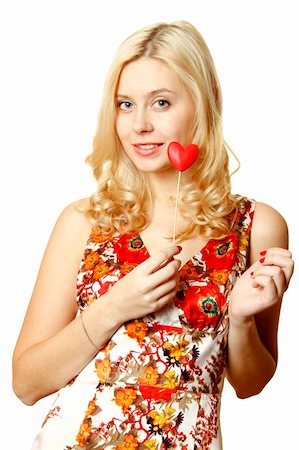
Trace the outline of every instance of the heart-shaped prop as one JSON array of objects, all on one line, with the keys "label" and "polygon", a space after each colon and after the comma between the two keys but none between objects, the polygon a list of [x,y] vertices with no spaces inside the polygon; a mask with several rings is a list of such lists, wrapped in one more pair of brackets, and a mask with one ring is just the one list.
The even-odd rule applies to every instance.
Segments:
[{"label": "heart-shaped prop", "polygon": [[175,243],[176,237],[176,227],[178,207],[178,203],[180,184],[182,172],[189,168],[196,160],[198,156],[200,150],[198,146],[194,144],[189,144],[184,147],[178,142],[171,142],[168,147],[168,157],[172,165],[175,169],[179,171],[177,187],[176,199],[175,210],[174,222],[173,235],[173,243]]},{"label": "heart-shaped prop", "polygon": [[168,157],[173,167],[179,171],[184,171],[190,167],[196,160],[198,156],[199,152],[199,147],[194,144],[188,144],[185,148],[178,142],[171,142],[168,147]]}]

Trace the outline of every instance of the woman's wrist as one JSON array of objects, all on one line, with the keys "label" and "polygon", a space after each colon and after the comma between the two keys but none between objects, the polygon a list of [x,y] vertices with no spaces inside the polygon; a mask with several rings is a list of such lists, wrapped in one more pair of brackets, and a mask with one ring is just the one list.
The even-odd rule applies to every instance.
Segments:
[{"label": "woman's wrist", "polygon": [[239,329],[249,328],[254,324],[255,324],[254,316],[252,315],[247,316],[235,315],[231,313],[229,313],[229,317],[230,327],[241,328]]},{"label": "woman's wrist", "polygon": [[107,292],[81,313],[81,317],[80,318],[82,330],[92,345],[100,349],[122,324],[115,309],[109,293]]}]

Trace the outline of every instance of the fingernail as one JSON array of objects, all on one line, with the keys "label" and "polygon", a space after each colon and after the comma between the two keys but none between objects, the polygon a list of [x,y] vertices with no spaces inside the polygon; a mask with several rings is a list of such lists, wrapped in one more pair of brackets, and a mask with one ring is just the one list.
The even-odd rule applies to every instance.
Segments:
[{"label": "fingernail", "polygon": [[265,260],[265,258],[262,258],[258,261],[261,263],[263,263]]},{"label": "fingernail", "polygon": [[260,253],[261,256],[265,256],[267,252],[266,250],[262,251]]},{"label": "fingernail", "polygon": [[254,273],[253,270],[250,274],[252,278],[254,274]]},{"label": "fingernail", "polygon": [[182,246],[178,245],[177,246],[179,250],[179,252],[182,251]]}]

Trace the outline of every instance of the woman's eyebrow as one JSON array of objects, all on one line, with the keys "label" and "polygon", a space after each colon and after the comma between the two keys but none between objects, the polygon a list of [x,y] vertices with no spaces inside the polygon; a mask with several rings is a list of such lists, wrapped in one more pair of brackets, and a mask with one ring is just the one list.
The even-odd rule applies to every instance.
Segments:
[{"label": "woman's eyebrow", "polygon": [[[161,88],[161,89],[154,90],[146,94],[145,97],[146,98],[162,93],[168,93],[175,94],[175,92],[169,89],[165,88]],[[117,93],[116,98],[128,98],[131,96],[124,94]]]}]

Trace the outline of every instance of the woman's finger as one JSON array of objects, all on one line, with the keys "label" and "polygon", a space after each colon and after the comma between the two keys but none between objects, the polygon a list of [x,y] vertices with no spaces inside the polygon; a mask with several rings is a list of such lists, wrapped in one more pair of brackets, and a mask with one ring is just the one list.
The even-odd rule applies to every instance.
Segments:
[{"label": "woman's finger", "polygon": [[266,301],[269,305],[270,306],[275,303],[278,301],[276,300],[280,298],[280,297],[277,290],[277,287],[273,278],[269,276],[262,275],[257,277],[253,280],[252,286],[257,289],[261,289],[261,298]]},{"label": "woman's finger", "polygon": [[259,260],[260,263],[264,265],[274,265],[279,266],[282,268],[287,268],[291,267],[293,262],[291,258],[285,255],[277,254],[278,253],[272,254],[274,253],[270,254],[267,254],[261,258]]},{"label": "woman's finger", "polygon": [[275,253],[269,253],[259,260],[260,263],[263,267],[268,266],[276,266],[282,269],[284,273],[286,282],[286,289],[288,285],[294,270],[294,263],[292,259],[290,257],[283,255]]},{"label": "woman's finger", "polygon": [[[281,298],[287,287],[287,281],[285,275],[285,274],[282,268],[278,266],[261,266],[261,267],[250,273],[253,280],[255,280],[257,284],[260,284],[259,280],[263,280],[262,279],[261,277],[265,278],[266,277],[271,278],[274,282],[275,283],[277,292],[280,298]],[[253,286],[256,287],[255,283]]]},{"label": "woman's finger", "polygon": [[180,266],[181,262],[176,259],[172,259],[168,264],[164,265],[161,269],[157,270],[149,277],[147,281],[150,285],[150,289],[153,289],[170,280],[179,278],[178,277],[178,270]]},{"label": "woman's finger", "polygon": [[171,246],[163,248],[154,254],[139,266],[141,272],[145,274],[149,274],[153,273],[158,270],[163,266],[165,262],[167,266],[167,262],[172,260],[174,255],[176,255],[180,253],[181,249],[176,245],[171,245]]},{"label": "woman's finger", "polygon": [[158,286],[152,290],[148,292],[145,298],[148,303],[156,302],[172,292],[174,292],[174,296],[176,292],[177,285],[177,281],[174,279],[172,279]]},{"label": "woman's finger", "polygon": [[289,258],[292,258],[292,254],[290,250],[282,248],[276,247],[272,247],[260,253],[261,256],[269,255],[271,255],[275,254],[285,256]]}]

